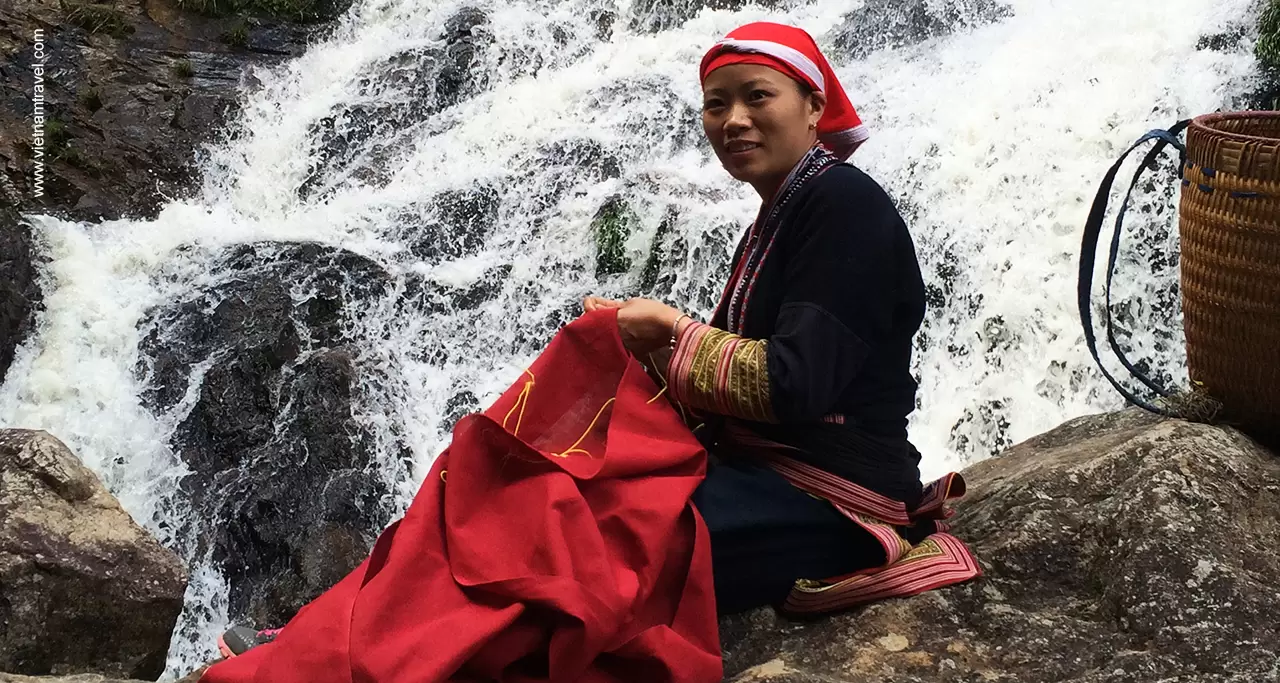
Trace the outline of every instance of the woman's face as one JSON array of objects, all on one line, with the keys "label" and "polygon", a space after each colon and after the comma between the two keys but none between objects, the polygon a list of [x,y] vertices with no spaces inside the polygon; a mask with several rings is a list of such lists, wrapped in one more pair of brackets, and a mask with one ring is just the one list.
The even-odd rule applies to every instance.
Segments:
[{"label": "woman's face", "polygon": [[703,117],[704,131],[720,161],[734,178],[751,184],[766,199],[771,196],[794,166],[816,141],[816,125],[822,114],[826,98],[820,93],[804,94],[796,81],[778,71],[766,66],[751,64],[736,64],[718,68],[709,74],[703,84],[704,100]]}]

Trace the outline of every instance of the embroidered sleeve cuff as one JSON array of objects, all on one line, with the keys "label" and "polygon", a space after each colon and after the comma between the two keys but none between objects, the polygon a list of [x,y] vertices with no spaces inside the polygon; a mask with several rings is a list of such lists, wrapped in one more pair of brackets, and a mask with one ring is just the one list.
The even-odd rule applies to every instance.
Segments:
[{"label": "embroidered sleeve cuff", "polygon": [[697,322],[687,325],[681,334],[668,366],[668,389],[673,399],[693,408],[760,422],[776,422],[772,407],[766,355],[766,341],[747,339]]}]

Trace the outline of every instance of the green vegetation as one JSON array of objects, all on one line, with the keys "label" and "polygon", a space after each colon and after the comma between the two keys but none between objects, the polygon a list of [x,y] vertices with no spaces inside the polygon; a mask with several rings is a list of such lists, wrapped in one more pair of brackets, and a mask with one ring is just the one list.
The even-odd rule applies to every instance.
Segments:
[{"label": "green vegetation", "polygon": [[1261,15],[1259,26],[1259,36],[1255,48],[1255,54],[1261,66],[1271,71],[1280,70],[1280,0],[1265,0],[1266,5]]},{"label": "green vegetation", "polygon": [[70,135],[64,122],[58,119],[49,118],[46,122],[44,128],[45,153],[51,156],[56,156],[66,145],[70,139]]},{"label": "green vegetation", "polygon": [[101,98],[100,92],[95,88],[91,88],[81,93],[79,99],[80,103],[91,112],[95,112],[102,108],[103,104]]},{"label": "green vegetation", "polygon": [[600,277],[622,273],[630,270],[631,262],[625,253],[625,244],[639,220],[622,197],[615,195],[607,200],[593,219],[591,227],[595,238],[597,254],[596,263],[596,276]]},{"label": "green vegetation", "polygon": [[47,157],[52,160],[59,160],[75,166],[87,167],[86,161],[82,154],[76,148],[71,146],[72,137],[67,128],[66,123],[58,119],[49,119],[44,126],[44,150]]},{"label": "green vegetation", "polygon": [[125,15],[112,4],[63,1],[61,6],[66,15],[67,22],[84,29],[89,32],[111,35],[118,38],[126,36],[134,31],[134,27],[127,21]]},{"label": "green vegetation", "polygon": [[69,145],[63,146],[52,158],[55,160],[61,160],[71,165],[84,168],[87,164],[85,159],[76,148]]},{"label": "green vegetation", "polygon": [[194,69],[190,61],[186,59],[182,59],[175,62],[173,69],[175,75],[181,78],[191,78],[194,74]]},{"label": "green vegetation", "polygon": [[178,5],[183,9],[214,17],[240,16],[245,17],[251,16],[268,17],[301,21],[312,21],[335,17],[337,8],[332,0],[177,0]]},{"label": "green vegetation", "polygon": [[234,47],[246,47],[248,43],[248,26],[247,22],[242,20],[236,24],[233,28],[225,32],[220,36],[220,40],[227,45]]}]

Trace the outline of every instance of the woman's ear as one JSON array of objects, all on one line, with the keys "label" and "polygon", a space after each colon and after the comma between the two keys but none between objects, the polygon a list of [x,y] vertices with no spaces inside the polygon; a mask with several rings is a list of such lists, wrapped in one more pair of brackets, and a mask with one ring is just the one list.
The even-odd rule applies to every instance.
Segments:
[{"label": "woman's ear", "polygon": [[811,127],[815,127],[825,111],[827,100],[825,93],[816,90],[811,93],[809,98]]}]

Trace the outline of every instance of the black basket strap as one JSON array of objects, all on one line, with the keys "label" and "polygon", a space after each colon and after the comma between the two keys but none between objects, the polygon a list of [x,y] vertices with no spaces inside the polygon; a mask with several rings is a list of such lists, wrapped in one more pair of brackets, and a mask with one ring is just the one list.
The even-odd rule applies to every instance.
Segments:
[{"label": "black basket strap", "polygon": [[1179,151],[1179,174],[1186,164],[1186,149],[1177,137],[1189,124],[1191,120],[1182,120],[1167,130],[1154,130],[1146,134],[1120,156],[1104,177],[1090,211],[1085,227],[1082,244],[1078,286],[1078,304],[1085,337],[1090,353],[1104,376],[1129,402],[1161,415],[1173,415],[1169,411],[1139,397],[1116,379],[1104,366],[1099,356],[1092,320],[1091,305],[1093,277],[1098,244],[1113,184],[1123,162],[1137,148],[1150,141],[1157,141],[1136,170],[1117,215],[1113,234],[1110,243],[1105,283],[1105,326],[1109,345],[1125,369],[1147,388],[1161,396],[1169,396],[1172,392],[1161,387],[1133,365],[1124,354],[1115,336],[1111,313],[1111,288],[1118,254],[1124,216],[1131,202],[1134,187],[1142,174],[1153,165],[1166,146],[1172,146]]}]

